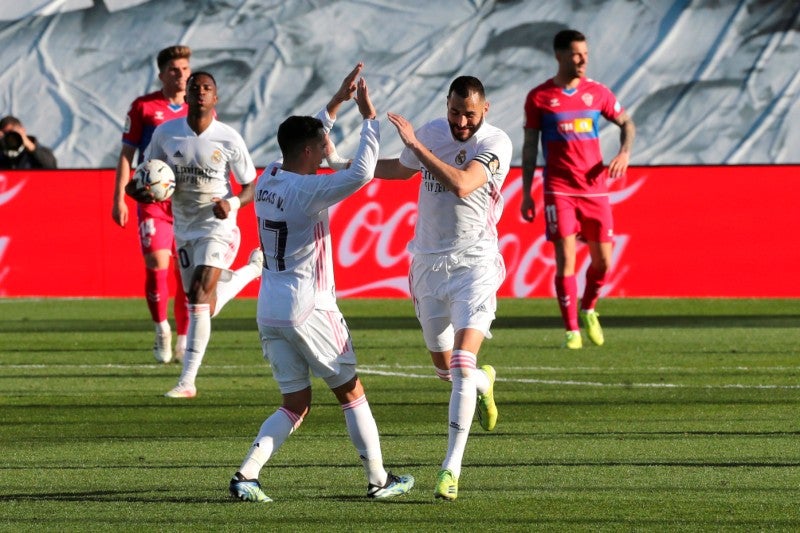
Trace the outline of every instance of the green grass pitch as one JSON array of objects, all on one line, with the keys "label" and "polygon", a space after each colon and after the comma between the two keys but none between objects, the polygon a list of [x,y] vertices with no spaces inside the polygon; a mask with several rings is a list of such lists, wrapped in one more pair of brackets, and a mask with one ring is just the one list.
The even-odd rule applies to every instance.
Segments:
[{"label": "green grass pitch", "polygon": [[212,337],[198,381],[199,396],[193,400],[168,400],[161,395],[175,384],[179,366],[155,364],[151,354],[152,333],[144,300],[46,300],[0,299],[0,531],[532,531],[596,531],[799,530],[800,522],[800,304],[797,300],[607,299],[599,305],[607,345],[570,352],[559,348],[564,334],[552,299],[501,300],[492,338],[484,344],[478,363],[497,367],[496,395],[500,416],[496,431],[486,434],[475,421],[465,457],[457,502],[434,501],[432,490],[446,447],[448,385],[435,378],[410,303],[404,300],[341,300],[352,333],[370,403],[380,430],[385,463],[391,470],[416,476],[416,489],[399,500],[368,501],[362,468],[346,434],[341,410],[322,382],[316,379],[313,411],[261,473],[262,484],[275,503],[258,506],[228,499],[227,485],[262,422],[278,405],[281,397],[261,356],[251,298],[232,302],[213,323]]}]

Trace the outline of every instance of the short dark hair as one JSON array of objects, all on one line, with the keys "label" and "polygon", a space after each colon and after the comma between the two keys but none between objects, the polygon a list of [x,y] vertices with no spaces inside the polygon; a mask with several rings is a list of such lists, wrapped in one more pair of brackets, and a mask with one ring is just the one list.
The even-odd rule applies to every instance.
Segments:
[{"label": "short dark hair", "polygon": [[187,89],[191,83],[195,80],[195,78],[202,75],[210,78],[214,84],[215,88],[217,85],[216,80],[212,74],[206,71],[196,71],[191,74],[187,79],[186,83]]},{"label": "short dark hair", "polygon": [[586,38],[584,34],[574,29],[566,29],[558,32],[554,37],[553,44],[554,51],[560,51],[569,50],[572,42],[585,42]]},{"label": "short dark hair", "polygon": [[13,126],[17,126],[21,125],[21,121],[13,115],[8,115],[0,119],[0,131],[10,125]]},{"label": "short dark hair", "polygon": [[157,63],[159,71],[163,71],[169,62],[176,59],[189,59],[191,55],[191,51],[190,47],[182,45],[175,45],[162,49],[157,56]]},{"label": "short dark hair", "polygon": [[485,99],[485,93],[484,86],[478,78],[471,76],[458,76],[451,84],[448,91],[448,99],[454,92],[459,96],[463,98],[468,98],[473,93],[478,93],[482,99]]},{"label": "short dark hair", "polygon": [[290,157],[296,155],[301,150],[310,142],[319,138],[321,134],[324,134],[324,127],[322,123],[318,118],[307,116],[291,116],[280,124],[277,135],[278,143],[284,157]]}]

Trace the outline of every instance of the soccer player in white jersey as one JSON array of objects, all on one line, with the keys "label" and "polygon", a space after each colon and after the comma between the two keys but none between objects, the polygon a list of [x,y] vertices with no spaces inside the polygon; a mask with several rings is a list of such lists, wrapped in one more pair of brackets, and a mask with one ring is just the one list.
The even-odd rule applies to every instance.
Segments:
[{"label": "soccer player in white jersey", "polygon": [[[258,248],[251,253],[249,263],[236,271],[228,270],[236,256],[240,243],[240,234],[236,222],[237,209],[253,201],[256,171],[248,150],[241,136],[229,126],[215,120],[215,107],[218,101],[216,83],[212,75],[206,72],[194,72],[187,81],[186,98],[189,110],[186,118],[169,121],[157,127],[143,159],[161,159],[169,164],[176,176],[176,187],[172,200],[175,236],[182,281],[189,301],[189,327],[182,371],[177,385],[164,395],[171,398],[192,398],[197,395],[195,380],[210,338],[211,318],[248,283],[260,275],[263,257]],[[239,194],[233,195],[229,176],[231,172],[241,187]]]},{"label": "soccer player in white jersey", "polygon": [[[356,360],[349,331],[337,305],[334,287],[328,208],[355,192],[372,179],[379,149],[379,126],[363,77],[356,84],[355,79],[362,67],[360,63],[348,76],[321,116],[325,118],[290,116],[279,127],[277,136],[284,162],[270,164],[258,180],[255,203],[259,233],[265,257],[258,303],[258,324],[264,355],[269,361],[283,398],[281,407],[264,421],[257,436],[239,469],[230,481],[229,490],[232,496],[245,501],[264,503],[272,500],[263,492],[258,479],[262,467],[301,423],[310,410],[312,395],[310,373],[324,380],[341,405],[350,439],[358,452],[368,479],[367,497],[381,499],[402,495],[413,487],[414,479],[411,475],[396,476],[384,469],[378,431],[361,382],[356,373]],[[341,103],[351,98],[354,91],[363,121],[359,147],[350,167],[330,174],[316,174],[327,148],[327,133]]]},{"label": "soccer player in white jersey", "polygon": [[508,135],[485,121],[489,106],[482,83],[476,77],[460,76],[453,81],[447,94],[447,116],[427,123],[417,130],[401,115],[389,113],[388,118],[396,128],[405,146],[399,158],[379,160],[375,177],[387,179],[407,179],[421,171],[422,176],[414,237],[408,246],[413,258],[409,276],[410,290],[426,344],[439,378],[452,383],[449,411],[448,450],[440,470],[434,496],[446,500],[456,500],[462,460],[476,406],[481,427],[491,432],[498,421],[493,391],[496,372],[491,365],[477,366],[477,355],[484,338],[490,337],[490,327],[496,312],[496,292],[505,277],[504,262],[499,251],[496,225],[502,213],[503,201],[500,190],[511,165],[512,145]]}]

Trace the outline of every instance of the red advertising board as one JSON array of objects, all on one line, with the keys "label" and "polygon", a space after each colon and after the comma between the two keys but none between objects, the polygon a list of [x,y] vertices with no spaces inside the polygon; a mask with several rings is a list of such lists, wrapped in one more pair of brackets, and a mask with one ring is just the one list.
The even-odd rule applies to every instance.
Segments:
[{"label": "red advertising board", "polygon": [[[800,262],[800,249],[792,229],[800,193],[800,166],[631,167],[626,178],[615,181],[612,197],[616,234],[613,272],[604,290],[606,297],[800,297],[800,277],[794,273]],[[134,207],[131,201],[132,222],[125,228],[116,227],[111,218],[114,171],[107,170],[0,171],[0,296],[135,297],[143,294],[144,273],[136,235]],[[375,180],[330,211],[338,294],[343,297],[407,297],[408,242],[414,232],[418,178],[405,182]],[[551,297],[554,266],[552,247],[545,241],[541,211],[531,225],[519,217],[520,171],[515,168],[504,185],[505,211],[499,225],[500,242],[508,273],[499,295],[503,297]],[[243,243],[235,267],[246,261],[249,250],[258,245],[252,206],[246,206],[239,215]],[[578,267],[583,271],[589,262],[586,247],[579,247]],[[541,180],[536,179],[534,195],[538,209],[542,209]],[[242,295],[256,296],[258,284],[251,284]]]}]

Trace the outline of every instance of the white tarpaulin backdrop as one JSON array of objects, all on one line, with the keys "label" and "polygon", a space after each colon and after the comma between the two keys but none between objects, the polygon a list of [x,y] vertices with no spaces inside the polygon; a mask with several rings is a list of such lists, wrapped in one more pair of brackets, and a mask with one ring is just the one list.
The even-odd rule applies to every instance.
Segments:
[{"label": "white tarpaulin backdrop", "polygon": [[[800,122],[800,3],[795,0],[579,0],[567,1],[477,0],[397,1],[375,0],[60,0],[0,0],[0,114],[16,114],[31,133],[53,148],[62,168],[115,167],[124,116],[133,98],[158,87],[154,57],[161,47],[179,43],[193,47],[192,68],[211,71],[219,82],[219,117],[241,131],[259,167],[277,156],[276,127],[289,114],[313,114],[326,102],[345,74],[359,59],[366,63],[365,73],[379,114],[384,114],[381,156],[397,156],[402,145],[385,116],[386,110],[402,113],[416,125],[445,113],[445,91],[455,75],[474,74],[485,83],[491,107],[488,120],[507,131],[515,144],[514,164],[520,164],[524,97],[530,88],[556,73],[551,42],[557,30],[572,26],[588,35],[590,50],[589,76],[610,86],[638,125],[633,164],[800,163]],[[350,155],[356,146],[358,115],[353,105],[345,107],[335,132],[342,155]],[[602,138],[607,161],[617,148],[618,128],[606,124]]]}]

